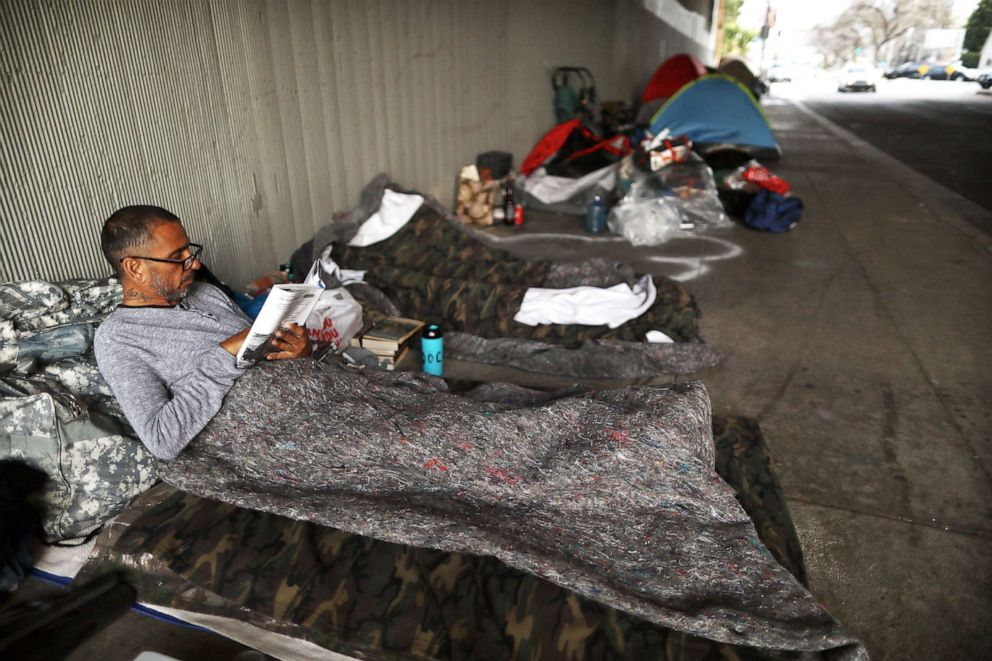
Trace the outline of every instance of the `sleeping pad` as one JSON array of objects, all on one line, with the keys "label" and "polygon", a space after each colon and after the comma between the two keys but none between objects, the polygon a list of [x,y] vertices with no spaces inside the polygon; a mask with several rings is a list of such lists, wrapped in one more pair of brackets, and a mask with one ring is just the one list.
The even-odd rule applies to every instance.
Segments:
[{"label": "sleeping pad", "polygon": [[840,649],[842,657],[861,658],[865,653],[766,548],[731,490],[714,471],[714,452],[708,396],[702,384],[679,384],[666,388],[638,387],[540,399],[524,406],[478,401],[446,392],[442,380],[415,373],[352,372],[338,366],[289,361],[252,368],[235,383],[218,414],[176,460],[160,465],[160,477],[173,486],[193,494],[396,543],[496,558],[590,599],[663,626],[721,642],[781,650]]}]

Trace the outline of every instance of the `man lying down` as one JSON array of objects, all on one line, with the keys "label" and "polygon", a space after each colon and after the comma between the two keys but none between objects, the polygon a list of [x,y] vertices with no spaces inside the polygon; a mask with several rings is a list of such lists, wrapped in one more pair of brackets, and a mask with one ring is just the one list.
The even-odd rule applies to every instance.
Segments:
[{"label": "man lying down", "polygon": [[636,388],[537,398],[526,404],[476,400],[448,393],[442,380],[417,373],[358,372],[306,359],[310,347],[302,328],[284,329],[270,361],[247,370],[237,369],[234,357],[250,322],[219,289],[193,280],[202,247],[190,242],[178,217],[162,208],[140,206],[123,208],[106,221],[101,238],[104,253],[121,278],[125,301],[98,329],[94,344],[98,364],[142,442],[161,460],[160,476],[172,485],[195,494],[394,542],[494,557],[589,597],[661,625],[715,640],[775,650],[837,650],[842,658],[861,658],[865,652],[763,547],[730,488],[716,475],[708,395],[703,384]]}]

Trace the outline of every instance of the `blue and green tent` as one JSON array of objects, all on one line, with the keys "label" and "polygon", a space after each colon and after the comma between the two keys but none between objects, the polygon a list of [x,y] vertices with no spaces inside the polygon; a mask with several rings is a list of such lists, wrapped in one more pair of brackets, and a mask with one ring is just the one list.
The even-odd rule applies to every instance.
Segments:
[{"label": "blue and green tent", "polygon": [[656,135],[666,127],[675,135],[686,135],[692,140],[697,151],[704,154],[721,149],[733,148],[760,160],[775,160],[781,156],[781,152],[764,115],[752,96],[738,81],[721,74],[711,74],[699,78],[685,85],[661,107],[651,120],[650,131]]}]

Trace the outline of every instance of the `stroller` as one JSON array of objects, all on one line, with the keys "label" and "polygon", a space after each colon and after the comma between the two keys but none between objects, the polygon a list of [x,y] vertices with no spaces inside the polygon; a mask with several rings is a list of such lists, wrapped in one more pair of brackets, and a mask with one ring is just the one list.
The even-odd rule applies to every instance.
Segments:
[{"label": "stroller", "polygon": [[633,114],[629,105],[622,101],[611,101],[599,102],[593,75],[587,68],[562,66],[554,69],[551,78],[556,125],[576,118],[580,119],[586,126],[602,137],[623,133],[629,136],[633,128]]},{"label": "stroller", "polygon": [[556,67],[552,73],[552,86],[554,93],[553,99],[557,125],[577,117],[587,121],[593,121],[596,110],[597,98],[594,77],[586,67]]}]

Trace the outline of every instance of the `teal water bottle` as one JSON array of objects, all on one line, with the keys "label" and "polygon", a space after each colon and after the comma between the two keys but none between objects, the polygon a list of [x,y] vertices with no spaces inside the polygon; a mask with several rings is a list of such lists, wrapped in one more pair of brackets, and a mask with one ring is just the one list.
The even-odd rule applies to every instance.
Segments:
[{"label": "teal water bottle", "polygon": [[423,362],[422,371],[435,376],[443,376],[443,334],[438,324],[430,323],[425,326],[421,336],[421,349],[423,357]]}]

